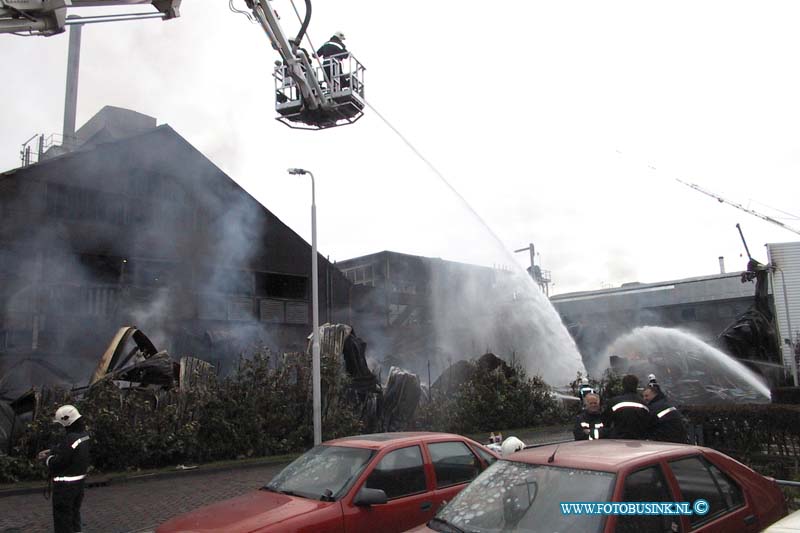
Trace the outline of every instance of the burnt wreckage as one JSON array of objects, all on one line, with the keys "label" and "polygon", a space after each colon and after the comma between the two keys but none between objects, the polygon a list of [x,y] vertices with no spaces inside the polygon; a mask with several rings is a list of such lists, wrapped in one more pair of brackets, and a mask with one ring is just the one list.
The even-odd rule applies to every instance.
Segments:
[{"label": "burnt wreckage", "polygon": [[[122,389],[136,389],[167,390],[177,387],[181,390],[188,390],[199,385],[207,384],[216,378],[215,368],[207,362],[193,357],[181,357],[179,361],[174,361],[168,352],[158,350],[149,338],[141,331],[134,327],[127,326],[119,329],[106,349],[85,386],[73,387],[70,391],[74,397],[78,398],[100,383],[113,382]],[[13,436],[19,434],[24,423],[34,417],[40,406],[49,403],[52,390],[32,388],[12,400],[6,397],[0,398],[0,452],[6,452],[13,441]]]},{"label": "burnt wreckage", "polygon": [[[382,385],[380,379],[380,371],[376,374],[370,369],[366,359],[366,343],[356,335],[353,327],[343,324],[325,324],[320,327],[320,346],[321,356],[339,362],[342,373],[349,378],[344,392],[345,397],[358,412],[365,432],[384,431],[398,431],[407,428],[413,417],[422,395],[422,388],[417,375],[396,367],[390,368],[386,383]],[[323,417],[336,394],[337,387],[331,387],[332,390],[323,391]],[[311,336],[309,336],[308,354],[311,354]]]},{"label": "burnt wreckage", "polygon": [[750,361],[762,362],[767,361],[781,369],[783,368],[779,356],[781,352],[779,339],[775,327],[775,318],[769,304],[768,282],[769,267],[750,258],[746,271],[742,273],[742,283],[749,282],[755,279],[756,283],[754,304],[722,332],[718,338],[721,344],[729,354],[745,362]]},{"label": "burnt wreckage", "polygon": [[[366,431],[395,431],[407,428],[413,417],[422,394],[422,388],[416,375],[396,367],[390,369],[386,383],[381,385],[379,374],[371,372],[366,359],[366,343],[356,335],[352,327],[344,324],[326,324],[320,327],[320,345],[323,357],[337,364],[337,378],[324,394],[324,412],[341,393],[357,411]],[[176,363],[167,351],[159,351],[151,340],[140,330],[134,327],[127,326],[119,329],[103,354],[86,385],[72,388],[70,393],[79,397],[101,383],[112,382],[123,390],[136,390],[147,389],[155,391],[175,389],[186,391],[198,386],[205,386],[217,379],[217,369],[209,363],[198,358],[183,356]],[[44,405],[48,391],[33,388],[11,401],[0,401],[0,451],[6,450],[12,441],[14,435],[21,431],[23,422],[34,416],[40,405]]]}]

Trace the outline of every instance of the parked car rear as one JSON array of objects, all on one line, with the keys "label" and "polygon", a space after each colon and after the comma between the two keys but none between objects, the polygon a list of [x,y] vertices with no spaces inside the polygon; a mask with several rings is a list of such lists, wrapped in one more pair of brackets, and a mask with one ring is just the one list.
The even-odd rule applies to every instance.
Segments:
[{"label": "parked car rear", "polygon": [[[776,483],[722,453],[704,447],[644,441],[616,440],[594,440],[565,443],[523,450],[493,464],[461,492],[430,521],[413,531],[467,531],[473,533],[505,531],[538,532],[618,532],[622,533],[671,532],[758,532],[786,514],[786,505],[782,493]],[[610,502],[642,504],[633,508],[637,514],[591,514],[585,511],[598,508],[589,504]],[[691,514],[672,514],[662,511],[669,502],[688,502]],[[701,500],[708,502],[705,511],[693,504]],[[659,514],[639,513],[656,508]]]}]

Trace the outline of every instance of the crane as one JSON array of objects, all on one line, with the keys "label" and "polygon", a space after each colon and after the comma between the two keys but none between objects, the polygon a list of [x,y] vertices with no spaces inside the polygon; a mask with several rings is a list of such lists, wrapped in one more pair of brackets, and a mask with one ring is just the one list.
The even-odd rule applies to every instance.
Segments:
[{"label": "crane", "polygon": [[778,220],[745,207],[742,205],[726,199],[695,184],[686,182],[680,179],[675,178],[678,182],[706,195],[716,199],[719,203],[725,203],[750,214],[757,217],[777,225],[787,230],[800,235],[800,230],[791,227]]},{"label": "crane", "polygon": [[[278,114],[277,120],[292,128],[307,129],[323,129],[353,123],[364,114],[364,67],[351,53],[347,52],[326,58],[324,64],[313,65],[311,55],[300,46],[310,21],[311,1],[305,0],[306,12],[299,32],[294,39],[289,39],[281,27],[277,13],[268,0],[244,0],[253,17],[261,26],[282,60],[275,62],[273,77],[275,81],[275,108]],[[63,33],[67,25],[153,18],[172,19],[180,16],[179,9],[182,0],[0,0],[0,33],[19,35],[35,35],[47,37]],[[66,16],[68,9],[83,7],[115,7],[152,5],[156,12],[115,13],[85,17]]]}]

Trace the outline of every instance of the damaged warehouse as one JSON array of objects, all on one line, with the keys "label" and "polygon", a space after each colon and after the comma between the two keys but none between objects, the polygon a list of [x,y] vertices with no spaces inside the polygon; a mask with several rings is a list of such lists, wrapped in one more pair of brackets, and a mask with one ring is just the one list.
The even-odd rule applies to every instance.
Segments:
[{"label": "damaged warehouse", "polygon": [[[166,124],[157,127],[156,119],[129,110],[106,106],[76,132],[83,143],[71,152],[46,152],[37,164],[0,173],[0,397],[15,398],[32,386],[83,386],[107,344],[121,325],[133,324],[144,329],[158,347],[177,355],[191,355],[208,361],[223,373],[230,372],[239,354],[261,346],[278,351],[303,351],[311,320],[310,246]],[[349,282],[325,259],[319,256],[320,312],[324,321],[342,322],[347,314]]]}]

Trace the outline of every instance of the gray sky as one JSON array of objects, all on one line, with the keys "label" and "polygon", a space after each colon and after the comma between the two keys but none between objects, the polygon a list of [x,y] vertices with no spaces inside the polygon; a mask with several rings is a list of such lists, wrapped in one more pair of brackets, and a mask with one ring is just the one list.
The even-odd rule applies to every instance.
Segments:
[{"label": "gray sky", "polygon": [[[720,254],[730,270],[745,268],[736,222],[740,222],[756,259],[767,262],[763,243],[794,241],[799,236],[725,205],[675,182],[676,176],[775,217],[787,217],[775,209],[800,214],[800,71],[797,67],[799,2],[579,2],[414,0],[392,3],[361,0],[316,0],[309,33],[317,48],[337,29],[346,32],[348,48],[367,66],[366,98],[431,160],[511,251],[534,241],[544,268],[552,271],[555,293],[716,273]],[[303,237],[310,241],[310,185],[302,178],[286,175],[287,166],[312,169],[317,178],[319,251],[336,261],[385,249],[490,265],[513,261],[429,169],[372,112],[352,126],[317,132],[295,131],[275,121],[271,68],[277,56],[259,27],[230,12],[224,0],[184,0],[181,19],[90,25],[84,29],[78,109],[79,126],[104,105],[127,107],[156,117],[175,129]],[[0,169],[17,167],[19,145],[36,132],[61,132],[67,34],[49,38],[0,35],[0,56],[6,59],[5,110],[0,126]],[[288,0],[274,0],[288,34],[294,35],[299,25]],[[782,218],[788,224],[800,229],[800,219]],[[527,265],[527,255],[516,253],[516,260]]]}]

